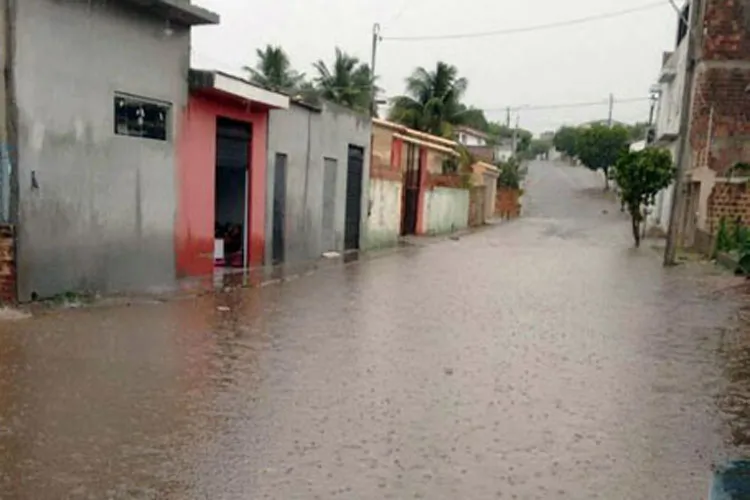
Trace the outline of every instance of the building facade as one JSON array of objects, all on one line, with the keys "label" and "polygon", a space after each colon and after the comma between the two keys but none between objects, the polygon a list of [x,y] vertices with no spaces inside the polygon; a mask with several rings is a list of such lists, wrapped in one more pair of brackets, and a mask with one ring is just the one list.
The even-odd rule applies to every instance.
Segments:
[{"label": "building facade", "polygon": [[266,211],[266,264],[296,263],[315,259],[327,252],[342,252],[359,249],[365,231],[370,175],[370,147],[372,130],[370,117],[360,114],[330,103],[324,103],[319,107],[299,103],[293,103],[289,111],[271,111],[268,144],[268,163]]},{"label": "building facade", "polygon": [[190,74],[190,93],[188,105],[184,114],[179,150],[175,244],[178,278],[211,275],[217,267],[246,269],[264,264],[266,239],[266,205],[267,149],[269,114],[272,109],[288,109],[290,100],[286,96],[265,90],[239,78],[219,72],[193,70]]},{"label": "building facade", "polygon": [[157,0],[145,4],[134,0],[107,1],[101,0],[62,2],[54,0],[23,0],[4,4],[3,40],[13,40],[2,55],[9,79],[3,81],[2,128],[4,175],[0,182],[4,219],[15,226],[17,296],[23,301],[75,290],[105,291],[109,292],[148,289],[172,282],[175,275],[173,234],[177,202],[174,182],[177,158],[175,145],[183,110],[187,102],[191,26],[218,23],[218,15],[184,2]]}]

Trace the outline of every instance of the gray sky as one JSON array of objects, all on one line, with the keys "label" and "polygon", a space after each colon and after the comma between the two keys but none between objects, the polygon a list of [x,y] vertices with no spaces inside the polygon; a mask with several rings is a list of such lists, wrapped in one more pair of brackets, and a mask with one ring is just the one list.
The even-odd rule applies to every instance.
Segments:
[{"label": "gray sky", "polygon": [[[488,118],[505,121],[505,106],[550,105],[606,100],[610,91],[618,98],[645,97],[660,68],[662,51],[674,48],[677,16],[667,0],[663,0],[663,6],[611,19],[600,20],[586,24],[528,33],[473,39],[414,42],[382,41],[376,67],[380,85],[389,97],[403,93],[404,79],[417,65],[432,69],[438,59],[456,65],[469,82],[465,103],[486,109]],[[282,45],[299,71],[313,75],[311,63],[318,59],[332,60],[336,45],[369,63],[372,23],[381,22],[383,37],[454,34],[531,26],[619,11],[658,2],[651,0],[284,0],[249,4],[244,0],[192,0],[197,4],[220,13],[223,19],[220,26],[195,28],[193,39],[193,65],[238,73],[240,67],[256,63],[255,49],[268,43]],[[539,132],[565,124],[606,117],[607,110],[605,106],[588,108],[520,111],[521,126]],[[647,119],[648,102],[616,104],[614,118],[628,122]]]}]

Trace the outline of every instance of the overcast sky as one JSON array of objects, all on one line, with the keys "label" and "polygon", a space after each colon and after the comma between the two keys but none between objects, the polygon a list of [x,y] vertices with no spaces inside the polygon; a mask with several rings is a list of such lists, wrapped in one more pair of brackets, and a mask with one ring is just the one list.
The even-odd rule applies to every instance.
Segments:
[{"label": "overcast sky", "polygon": [[[464,102],[486,110],[488,118],[505,121],[505,106],[538,106],[606,100],[610,92],[622,99],[645,97],[660,68],[662,51],[673,49],[676,33],[677,15],[667,0],[663,0],[663,5],[615,18],[562,28],[486,38],[413,42],[384,40],[380,46],[376,68],[380,85],[389,97],[403,93],[404,79],[417,65],[431,69],[439,59],[457,66],[470,83]],[[240,73],[240,67],[256,63],[255,49],[270,43],[283,46],[297,70],[314,75],[311,63],[318,59],[332,60],[336,45],[369,63],[372,25],[379,21],[384,37],[455,34],[527,27],[614,12],[660,2],[653,0],[282,0],[250,3],[246,0],[192,0],[197,4],[218,12],[223,18],[220,26],[195,28],[193,39],[193,62],[196,66]],[[589,108],[520,111],[520,126],[539,132],[565,124],[606,118],[607,106]],[[614,119],[629,122],[647,119],[648,102],[615,104]]]}]

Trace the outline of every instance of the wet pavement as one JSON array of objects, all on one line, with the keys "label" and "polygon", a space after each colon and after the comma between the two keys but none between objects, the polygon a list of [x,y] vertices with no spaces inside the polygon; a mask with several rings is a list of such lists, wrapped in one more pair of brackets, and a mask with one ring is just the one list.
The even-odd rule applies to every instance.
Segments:
[{"label": "wet pavement", "polygon": [[650,242],[637,252],[631,248],[627,221],[601,189],[601,179],[582,169],[538,162],[530,169],[523,219],[462,237],[327,269],[281,285],[151,304],[52,312],[21,322],[0,323],[0,499],[411,499],[706,499],[713,465],[741,454],[750,440],[750,334],[738,326],[742,297],[726,290],[737,282],[708,265],[695,264],[664,271]]}]

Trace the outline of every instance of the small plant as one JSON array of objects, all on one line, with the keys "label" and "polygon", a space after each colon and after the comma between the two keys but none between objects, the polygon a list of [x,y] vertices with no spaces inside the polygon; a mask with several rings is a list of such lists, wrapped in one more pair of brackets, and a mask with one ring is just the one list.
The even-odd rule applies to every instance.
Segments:
[{"label": "small plant", "polygon": [[721,217],[719,222],[719,226],[717,231],[715,247],[715,256],[719,253],[724,252],[728,252],[732,250],[732,238],[728,227],[726,217]]},{"label": "small plant", "polygon": [[495,165],[499,168],[499,176],[497,180],[497,188],[515,189],[519,189],[525,175],[526,171],[517,159],[512,158],[505,162],[501,162]]}]

